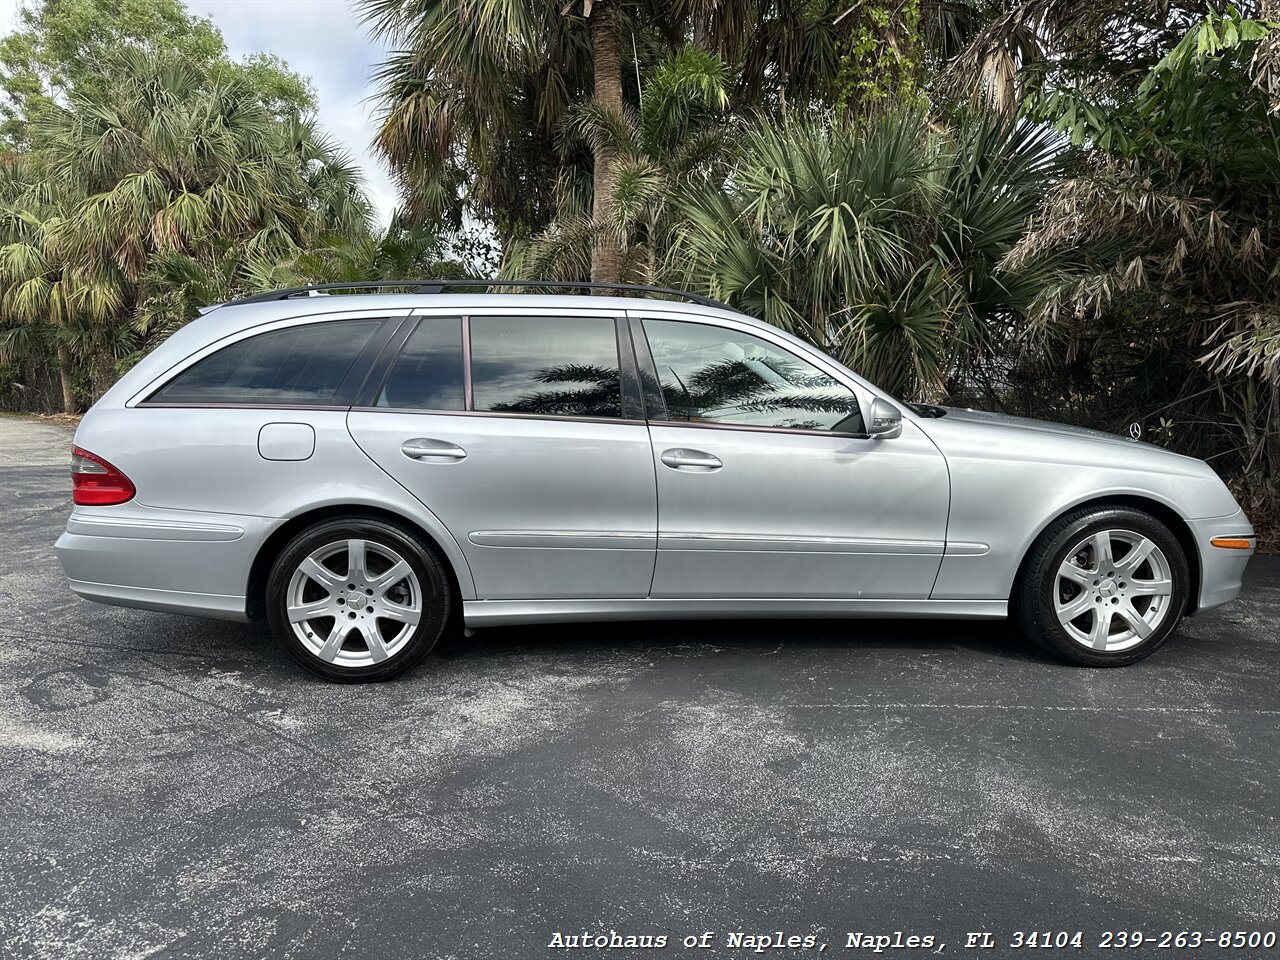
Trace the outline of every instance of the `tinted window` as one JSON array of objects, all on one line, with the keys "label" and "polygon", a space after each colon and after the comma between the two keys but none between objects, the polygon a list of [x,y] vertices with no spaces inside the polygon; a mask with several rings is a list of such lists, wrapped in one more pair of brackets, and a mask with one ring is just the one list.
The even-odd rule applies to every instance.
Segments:
[{"label": "tinted window", "polygon": [[643,322],[670,420],[721,423],[860,433],[863,429],[856,398],[849,389],[808,362],[757,337],[729,329],[703,324],[675,321],[647,320]]},{"label": "tinted window", "polygon": [[464,410],[464,386],[461,318],[424,318],[409,338],[392,366],[377,402],[377,406],[432,410]]},{"label": "tinted window", "polygon": [[473,317],[470,322],[474,410],[484,411],[613,418],[622,416],[619,367],[614,321],[606,318],[504,317]]},{"label": "tinted window", "polygon": [[334,403],[339,387],[382,320],[320,322],[266,333],[237,342],[197,362],[150,397],[151,402],[208,402],[325,405]]}]

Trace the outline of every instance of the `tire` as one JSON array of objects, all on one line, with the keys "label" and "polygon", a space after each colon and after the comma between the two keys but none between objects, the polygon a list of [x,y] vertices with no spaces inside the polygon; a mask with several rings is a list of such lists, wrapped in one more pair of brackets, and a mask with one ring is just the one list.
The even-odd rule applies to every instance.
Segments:
[{"label": "tire", "polygon": [[[276,558],[266,585],[267,616],[273,634],[286,651],[306,669],[332,682],[371,682],[389,679],[412,666],[434,646],[448,623],[452,608],[451,580],[436,552],[407,530],[377,518],[353,516],[323,521],[299,533]],[[312,615],[291,621],[290,606]]]},{"label": "tire", "polygon": [[1185,555],[1174,534],[1155,517],[1130,507],[1084,507],[1053,522],[1031,547],[1012,598],[1015,618],[1023,633],[1047,650],[1075,664],[1098,667],[1123,666],[1145,658],[1161,646],[1177,626],[1187,606],[1191,580]]}]

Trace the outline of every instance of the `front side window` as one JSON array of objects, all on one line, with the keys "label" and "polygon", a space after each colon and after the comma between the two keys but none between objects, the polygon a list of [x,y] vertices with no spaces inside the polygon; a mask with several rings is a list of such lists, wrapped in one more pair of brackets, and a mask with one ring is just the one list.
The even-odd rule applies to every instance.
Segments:
[{"label": "front side window", "polygon": [[509,317],[485,316],[470,319],[470,347],[474,410],[479,411],[601,418],[620,418],[622,414],[619,360],[614,320],[609,318],[574,317]]},{"label": "front side window", "polygon": [[202,403],[332,405],[337,401],[338,390],[382,321],[375,319],[324,322],[290,327],[254,336],[232,344],[193,364],[150,397],[149,402],[170,403]]},{"label": "front side window", "polygon": [[851,390],[805,360],[762,339],[731,329],[685,321],[643,320],[643,324],[670,420],[854,433],[862,433],[863,425],[857,401]]},{"label": "front side window", "polygon": [[377,406],[407,409],[452,411],[464,409],[464,365],[462,345],[462,323],[460,318],[440,318],[428,317],[421,320],[394,361],[376,401]]}]

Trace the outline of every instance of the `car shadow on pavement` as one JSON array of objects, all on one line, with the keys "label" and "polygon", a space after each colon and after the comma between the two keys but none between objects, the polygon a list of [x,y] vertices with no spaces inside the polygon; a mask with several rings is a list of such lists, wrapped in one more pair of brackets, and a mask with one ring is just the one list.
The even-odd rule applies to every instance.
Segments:
[{"label": "car shadow on pavement", "polygon": [[577,654],[596,654],[603,647],[676,651],[702,647],[743,652],[848,650],[937,654],[964,650],[1015,661],[1058,663],[1025,638],[1007,621],[874,619],[818,620],[755,619],[751,620],[667,620],[496,627],[479,630],[469,638],[454,628],[444,636],[431,656],[447,660],[543,652],[571,660]]}]

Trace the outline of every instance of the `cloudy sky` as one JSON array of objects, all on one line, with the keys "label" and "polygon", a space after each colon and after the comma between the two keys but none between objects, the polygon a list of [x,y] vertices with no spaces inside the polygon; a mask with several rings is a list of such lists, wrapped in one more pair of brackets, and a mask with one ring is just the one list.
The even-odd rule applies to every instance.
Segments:
[{"label": "cloudy sky", "polygon": [[[319,120],[329,133],[347,148],[365,172],[368,189],[384,225],[389,219],[396,197],[386,168],[372,154],[373,112],[371,76],[385,55],[386,46],[371,39],[347,0],[185,0],[189,9],[197,15],[210,18],[222,33],[232,56],[238,58],[251,52],[266,51],[280,56],[297,72],[310,77],[317,93]],[[15,26],[19,0],[0,0],[0,36]]]}]

